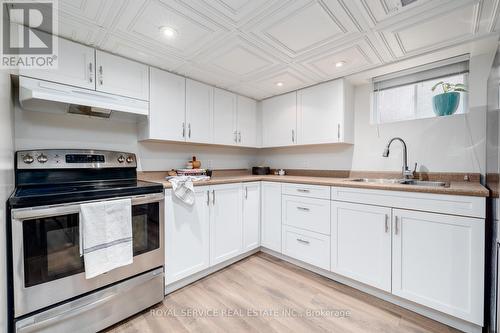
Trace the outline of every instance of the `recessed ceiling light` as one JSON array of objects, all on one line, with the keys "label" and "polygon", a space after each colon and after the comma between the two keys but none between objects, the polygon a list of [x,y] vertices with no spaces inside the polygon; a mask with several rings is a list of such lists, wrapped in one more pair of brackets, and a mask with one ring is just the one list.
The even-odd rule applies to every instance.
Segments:
[{"label": "recessed ceiling light", "polygon": [[277,81],[276,86],[281,87],[283,86],[283,82],[278,82]]},{"label": "recessed ceiling light", "polygon": [[164,36],[170,39],[172,39],[176,37],[177,36],[177,32],[174,28],[167,26],[163,26],[159,28],[161,32],[162,32]]},{"label": "recessed ceiling light", "polygon": [[345,61],[338,61],[340,62],[336,62],[335,65],[337,68],[344,66],[346,63]]}]

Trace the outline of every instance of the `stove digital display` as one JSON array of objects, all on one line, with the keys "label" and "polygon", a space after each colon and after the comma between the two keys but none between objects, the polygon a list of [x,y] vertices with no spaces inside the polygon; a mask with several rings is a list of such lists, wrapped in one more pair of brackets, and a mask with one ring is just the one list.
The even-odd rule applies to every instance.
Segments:
[{"label": "stove digital display", "polygon": [[69,155],[65,155],[66,164],[67,163],[104,163],[105,159],[104,155],[98,155],[78,154],[67,154]]}]

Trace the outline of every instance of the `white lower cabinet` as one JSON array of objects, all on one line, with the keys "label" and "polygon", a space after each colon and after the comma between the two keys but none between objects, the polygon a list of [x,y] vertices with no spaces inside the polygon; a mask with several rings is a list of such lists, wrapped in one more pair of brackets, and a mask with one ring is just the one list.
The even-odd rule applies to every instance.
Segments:
[{"label": "white lower cabinet", "polygon": [[282,238],[281,203],[281,191],[282,187],[281,183],[269,182],[262,182],[261,186],[261,244],[262,246],[277,252],[281,252],[282,246]]},{"label": "white lower cabinet", "polygon": [[282,221],[283,225],[288,225],[297,228],[330,235],[330,201],[321,199],[310,198],[288,195],[282,195]]},{"label": "white lower cabinet", "polygon": [[211,265],[215,265],[242,253],[243,247],[243,231],[242,208],[242,183],[234,184],[211,186],[211,199],[210,236],[210,261]]},{"label": "white lower cabinet", "polygon": [[261,189],[260,182],[254,182],[252,183],[243,183],[243,252],[249,251],[258,248],[260,245],[260,193]]},{"label": "white lower cabinet", "polygon": [[296,228],[289,226],[283,226],[283,231],[282,242],[283,240],[282,251],[283,254],[321,268],[326,270],[330,270],[330,236],[325,235]]},{"label": "white lower cabinet", "polygon": [[484,268],[484,220],[473,218],[395,209],[393,213],[393,256],[392,273],[393,283],[392,290],[393,294],[412,301],[479,325],[483,326]]},{"label": "white lower cabinet", "polygon": [[331,271],[383,290],[391,292],[391,208],[357,204],[338,202],[333,201],[331,208]]},{"label": "white lower cabinet", "polygon": [[165,190],[165,241],[166,261],[165,266],[166,280],[166,284],[170,284],[179,280],[208,268],[210,267],[209,247],[210,229],[209,224],[210,220],[209,215],[210,211],[207,199],[208,186],[195,187],[196,200],[193,206],[187,205],[175,196],[171,189]]}]

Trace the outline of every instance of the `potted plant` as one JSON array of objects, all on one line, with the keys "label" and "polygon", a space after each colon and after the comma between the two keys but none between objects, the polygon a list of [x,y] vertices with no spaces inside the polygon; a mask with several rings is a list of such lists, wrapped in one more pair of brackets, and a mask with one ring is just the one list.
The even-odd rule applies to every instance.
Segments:
[{"label": "potted plant", "polygon": [[443,93],[433,96],[433,107],[434,111],[437,116],[442,116],[451,115],[455,113],[458,107],[460,100],[460,92],[466,92],[466,85],[459,83],[455,84],[441,81],[432,86],[432,92],[439,86],[441,86],[443,90]]}]

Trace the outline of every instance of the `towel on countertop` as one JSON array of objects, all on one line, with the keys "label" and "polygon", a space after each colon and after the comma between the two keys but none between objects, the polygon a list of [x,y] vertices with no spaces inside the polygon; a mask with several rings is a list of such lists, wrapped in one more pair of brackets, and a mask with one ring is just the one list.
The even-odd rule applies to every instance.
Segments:
[{"label": "towel on countertop", "polygon": [[168,181],[172,184],[172,188],[175,195],[181,200],[185,203],[189,205],[193,205],[195,200],[195,194],[194,190],[193,181],[199,181],[208,180],[211,178],[208,176],[177,176],[173,177],[167,177]]},{"label": "towel on countertop", "polygon": [[132,225],[132,207],[130,199],[115,200],[83,204],[80,206],[80,255],[84,256],[85,274],[86,279],[92,278],[122,266],[132,264],[133,260]]}]

